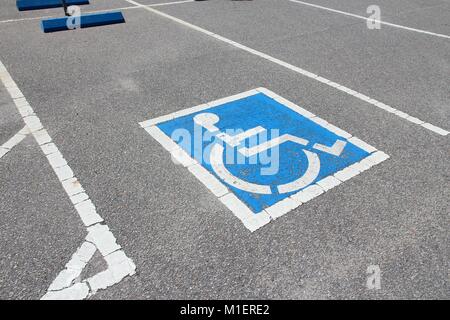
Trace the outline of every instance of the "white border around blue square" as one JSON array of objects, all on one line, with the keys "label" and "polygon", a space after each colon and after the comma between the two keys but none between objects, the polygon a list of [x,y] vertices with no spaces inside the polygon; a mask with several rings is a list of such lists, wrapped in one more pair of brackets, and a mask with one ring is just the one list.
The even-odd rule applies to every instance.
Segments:
[{"label": "white border around blue square", "polygon": [[[140,125],[156,140],[181,164],[185,167],[200,181],[226,206],[232,211],[235,216],[241,220],[245,227],[252,232],[296,208],[359,174],[364,171],[388,159],[388,155],[347,132],[331,124],[319,117],[265,88],[259,88],[179,111],[163,116],[141,122]],[[344,138],[358,147],[371,154],[366,158],[322,179],[302,190],[280,201],[256,214],[252,212],[249,207],[235,195],[218,179],[182,149],[169,137],[162,132],[156,125],[160,123],[184,116],[260,93],[264,94],[339,136]]]}]

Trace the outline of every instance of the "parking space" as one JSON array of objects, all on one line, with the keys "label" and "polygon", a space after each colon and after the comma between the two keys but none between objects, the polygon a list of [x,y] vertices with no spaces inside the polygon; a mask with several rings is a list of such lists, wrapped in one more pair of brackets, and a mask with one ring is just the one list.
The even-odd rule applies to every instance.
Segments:
[{"label": "parking space", "polygon": [[[37,20],[0,23],[1,60],[84,189],[122,251],[137,268],[98,290],[90,290],[93,299],[174,298],[448,298],[448,262],[447,258],[449,178],[448,153],[449,107],[449,39],[386,26],[370,31],[363,20],[285,0],[181,2],[161,1],[93,1],[88,10],[101,10],[163,3],[167,5],[122,10],[127,23],[44,35]],[[260,87],[264,87],[388,154],[390,158],[302,205],[252,233],[189,169],[172,162],[170,154],[139,123]],[[63,182],[54,173],[36,141],[29,135],[0,160],[1,191],[2,225],[9,231],[2,234],[6,254],[2,263],[0,297],[40,298],[91,231],[64,192]],[[448,18],[445,1],[425,3],[405,0],[400,3],[379,3],[388,21],[438,33],[450,34],[441,16]],[[0,89],[1,109],[0,146],[25,126],[6,90]],[[363,15],[370,1],[315,1],[315,4]],[[2,20],[58,14],[57,9],[22,14],[8,1],[2,5]],[[368,265],[379,265],[383,274],[381,290],[367,290],[366,283]],[[96,242],[100,260],[116,251],[105,253]],[[92,273],[104,271],[100,261]],[[38,250],[31,243],[44,243]],[[28,279],[35,272],[41,276]]]}]

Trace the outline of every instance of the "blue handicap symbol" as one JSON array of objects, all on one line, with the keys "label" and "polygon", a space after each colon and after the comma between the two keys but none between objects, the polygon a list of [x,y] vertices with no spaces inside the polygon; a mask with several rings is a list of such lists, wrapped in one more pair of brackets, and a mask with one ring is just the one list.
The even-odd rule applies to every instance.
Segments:
[{"label": "blue handicap symbol", "polygon": [[[369,153],[294,110],[262,93],[252,95],[158,124],[158,128],[174,140],[192,157],[217,178],[256,214],[282,200],[314,183],[343,169],[367,157]],[[180,140],[180,130],[186,133]],[[189,142],[186,137],[191,137]]]}]

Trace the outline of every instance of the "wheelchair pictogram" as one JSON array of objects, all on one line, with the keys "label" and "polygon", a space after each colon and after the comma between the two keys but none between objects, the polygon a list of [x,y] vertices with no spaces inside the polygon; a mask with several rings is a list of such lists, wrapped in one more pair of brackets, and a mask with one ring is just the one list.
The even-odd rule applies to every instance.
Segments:
[{"label": "wheelchair pictogram", "polygon": [[[241,144],[244,140],[253,136],[266,132],[266,128],[259,126],[249,129],[237,135],[231,136],[219,129],[216,125],[220,120],[219,116],[213,113],[199,113],[193,119],[194,122],[208,131],[230,147],[236,147],[237,151],[245,157],[250,157],[272,148],[277,147],[286,142],[292,142],[304,146],[308,146],[309,140],[289,134],[284,134],[280,136],[251,147],[246,147]],[[241,190],[253,193],[262,194],[272,194],[272,190],[271,185],[259,184],[246,181],[232,174],[226,167],[223,160],[225,147],[221,144],[217,143],[212,147],[210,154],[210,163],[215,173],[225,182]],[[302,149],[302,152],[306,155],[307,163],[307,169],[301,176],[294,180],[287,183],[277,185],[276,188],[279,194],[290,193],[306,187],[315,181],[320,172],[321,166],[320,159],[316,152]],[[313,149],[325,152],[337,157],[341,154],[348,142],[338,139],[332,146],[328,146],[317,143],[313,144]]]}]

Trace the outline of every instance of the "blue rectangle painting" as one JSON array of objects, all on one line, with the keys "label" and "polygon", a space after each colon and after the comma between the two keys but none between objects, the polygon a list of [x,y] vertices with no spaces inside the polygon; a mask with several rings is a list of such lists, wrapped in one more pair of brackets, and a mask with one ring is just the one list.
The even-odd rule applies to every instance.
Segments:
[{"label": "blue rectangle painting", "polygon": [[161,130],[218,179],[256,214],[289,196],[324,178],[333,174],[367,157],[369,153],[345,139],[263,93],[259,93],[250,96],[215,106],[205,110],[160,123],[156,126]]}]

